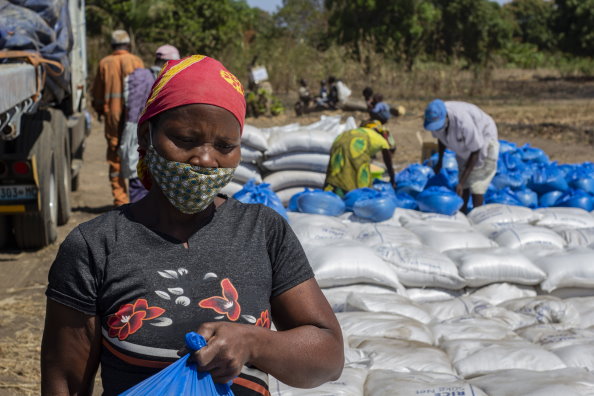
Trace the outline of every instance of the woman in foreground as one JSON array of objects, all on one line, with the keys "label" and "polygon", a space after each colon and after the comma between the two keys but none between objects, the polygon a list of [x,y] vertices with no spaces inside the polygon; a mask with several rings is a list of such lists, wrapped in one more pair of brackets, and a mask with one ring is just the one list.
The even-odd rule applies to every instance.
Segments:
[{"label": "woman in foreground", "polygon": [[[91,394],[96,372],[100,364],[104,395],[116,395],[128,389],[175,361],[188,331],[198,331],[209,344],[193,355],[200,371],[209,371],[217,383],[233,380],[234,395],[267,395],[267,373],[294,387],[314,387],[340,376],[343,365],[343,346],[340,328],[331,308],[318,287],[302,248],[288,224],[272,210],[264,206],[243,204],[217,193],[230,181],[240,159],[240,142],[245,114],[244,90],[238,80],[214,59],[197,55],[166,64],[155,84],[139,123],[140,173],[150,192],[139,202],[121,207],[75,228],[63,243],[50,271],[45,325],[41,355],[43,395]],[[278,331],[270,331],[272,321]]]}]

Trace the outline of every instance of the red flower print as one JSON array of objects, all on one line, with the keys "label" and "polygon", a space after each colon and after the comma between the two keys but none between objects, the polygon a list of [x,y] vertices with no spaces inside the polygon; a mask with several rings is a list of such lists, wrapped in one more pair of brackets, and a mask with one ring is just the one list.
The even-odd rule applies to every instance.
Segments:
[{"label": "red flower print", "polygon": [[234,321],[238,320],[241,310],[241,308],[238,302],[238,292],[228,278],[226,278],[221,281],[222,297],[216,296],[201,300],[198,305],[202,308],[212,309],[219,314],[225,314],[229,320]]},{"label": "red flower print", "polygon": [[117,313],[109,316],[107,322],[109,329],[109,337],[113,338],[117,336],[119,340],[123,340],[140,329],[143,321],[154,319],[162,315],[165,311],[165,309],[158,307],[148,307],[147,299],[139,299],[133,304],[126,304],[121,306]]},{"label": "red flower print", "polygon": [[258,326],[270,329],[271,325],[269,314],[268,310],[266,310],[261,312],[260,318],[258,318],[254,326]]}]

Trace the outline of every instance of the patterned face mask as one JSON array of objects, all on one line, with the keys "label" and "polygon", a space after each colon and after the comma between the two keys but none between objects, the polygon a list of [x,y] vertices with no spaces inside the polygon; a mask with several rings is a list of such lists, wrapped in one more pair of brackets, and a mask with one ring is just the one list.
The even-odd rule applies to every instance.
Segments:
[{"label": "patterned face mask", "polygon": [[231,181],[236,168],[207,168],[174,161],[170,161],[160,156],[151,144],[146,155],[146,162],[150,170],[152,178],[162,190],[164,194],[173,206],[180,211],[187,214],[194,214],[204,210],[212,203],[218,192]]}]

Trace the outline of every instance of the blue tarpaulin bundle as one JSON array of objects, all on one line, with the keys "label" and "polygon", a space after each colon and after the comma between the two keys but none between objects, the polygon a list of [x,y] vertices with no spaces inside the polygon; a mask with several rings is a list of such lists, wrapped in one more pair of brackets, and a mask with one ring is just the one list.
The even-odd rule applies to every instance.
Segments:
[{"label": "blue tarpaulin bundle", "polygon": [[246,183],[242,189],[234,194],[233,197],[243,203],[256,204],[262,204],[273,209],[286,219],[287,217],[287,212],[278,196],[277,196],[267,183],[258,184],[252,179]]},{"label": "blue tarpaulin bundle", "polygon": [[21,50],[39,52],[43,58],[59,62],[64,68],[64,73],[57,75],[49,74],[46,83],[48,89],[44,93],[44,100],[60,102],[70,93],[70,64],[69,57],[73,44],[72,30],[67,0],[0,0],[0,29],[4,33],[0,33],[2,45],[0,50]]},{"label": "blue tarpaulin bundle", "polygon": [[[189,362],[190,355],[186,354],[177,361],[164,369],[121,394],[119,396],[162,396],[166,395],[175,396],[234,396],[228,384],[215,384],[211,376],[208,372],[201,372],[197,370],[196,364]],[[204,338],[195,332],[185,334],[186,347],[192,351],[196,351],[207,345]]]},{"label": "blue tarpaulin bundle", "polygon": [[412,164],[397,174],[395,178],[397,186],[397,192],[402,192],[410,194],[414,196],[423,190],[429,178],[433,176],[434,172],[432,168],[418,164]]},{"label": "blue tarpaulin bundle", "polygon": [[376,222],[384,221],[390,219],[393,215],[396,208],[396,202],[393,196],[381,195],[374,198],[360,200],[355,203],[353,209],[354,214],[362,218]]}]

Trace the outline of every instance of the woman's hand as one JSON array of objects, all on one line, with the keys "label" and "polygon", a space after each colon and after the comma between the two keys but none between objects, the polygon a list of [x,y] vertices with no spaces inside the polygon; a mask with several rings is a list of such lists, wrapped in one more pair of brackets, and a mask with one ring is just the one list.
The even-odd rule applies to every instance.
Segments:
[{"label": "woman's hand", "polygon": [[[207,345],[198,351],[194,352],[190,358],[191,360],[196,362],[199,371],[206,371],[210,373],[214,381],[218,383],[226,383],[232,380],[238,376],[242,368],[249,360],[251,356],[252,334],[256,330],[264,330],[252,325],[248,325],[226,322],[209,322],[201,325],[196,332],[206,339]],[[182,354],[188,353],[186,348],[179,352]]]}]

